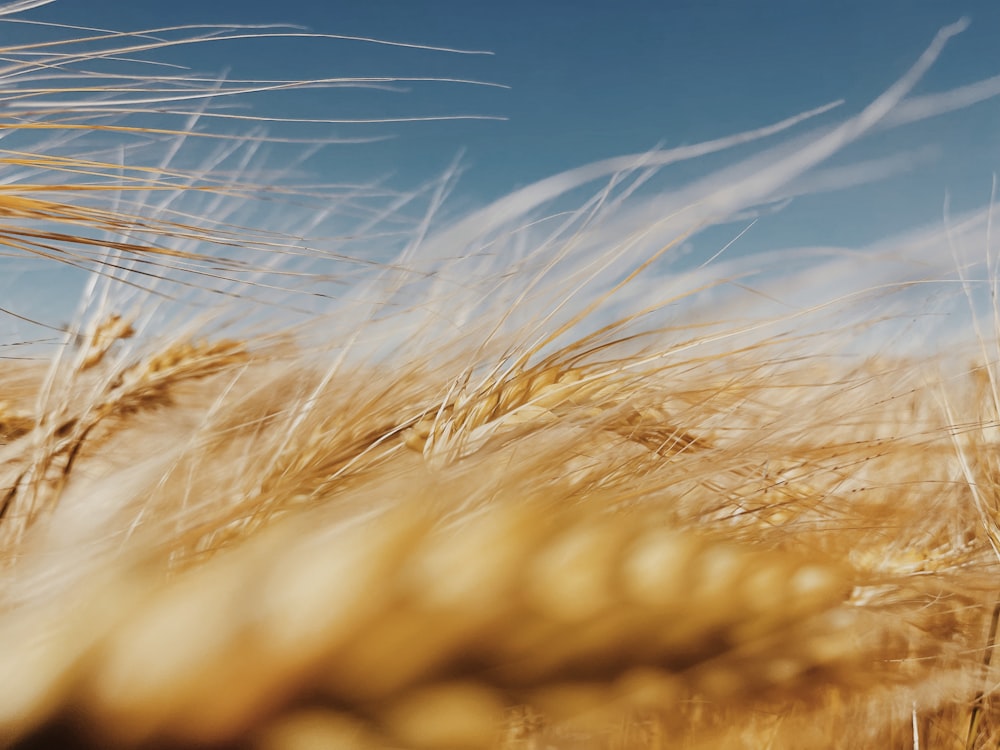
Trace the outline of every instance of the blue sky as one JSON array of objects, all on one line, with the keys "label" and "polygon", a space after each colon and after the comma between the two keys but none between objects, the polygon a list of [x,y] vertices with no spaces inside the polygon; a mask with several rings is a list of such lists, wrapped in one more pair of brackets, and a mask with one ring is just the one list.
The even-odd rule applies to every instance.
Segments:
[{"label": "blue sky", "polygon": [[[240,78],[300,78],[349,75],[455,77],[503,84],[506,88],[436,83],[410,84],[407,92],[327,90],[246,99],[251,113],[313,118],[491,115],[505,119],[359,125],[273,125],[272,132],[294,137],[389,136],[379,143],[331,145],[309,160],[303,179],[324,182],[380,179],[406,189],[439,175],[458,158],[464,173],[450,202],[459,210],[478,205],[553,173],[607,157],[698,142],[757,127],[840,98],[846,103],[817,122],[830,125],[860,110],[909,68],[941,27],[967,15],[972,26],[953,41],[913,94],[934,93],[1000,74],[1000,4],[993,0],[658,0],[635,0],[626,3],[512,0],[503,4],[454,0],[345,2],[229,0],[62,0],[24,15],[33,20],[128,30],[184,24],[297,24],[313,31],[493,52],[489,55],[461,55],[323,39],[270,39],[188,47],[160,58],[181,61],[196,72]],[[814,243],[856,245],[917,224],[939,220],[947,191],[956,210],[985,204],[1000,160],[1000,100],[992,100],[965,110],[867,138],[836,157],[834,164],[919,151],[907,173],[874,184],[798,199],[781,221],[755,230],[740,241],[745,252]],[[680,184],[753,151],[744,149],[668,168],[661,179]],[[39,38],[54,31],[1,25],[3,43]]]},{"label": "blue sky", "polygon": [[[294,23],[316,31],[493,51],[489,57],[400,50],[348,42],[275,40],[184,50],[185,62],[206,73],[228,68],[232,76],[298,77],[347,74],[452,76],[504,83],[510,90],[423,83],[404,95],[381,92],[351,95],[341,90],[296,99],[294,115],[319,117],[451,114],[489,114],[510,118],[502,122],[462,122],[333,128],[340,135],[392,134],[394,141],[364,148],[352,145],[327,154],[330,167],[397,175],[402,183],[421,180],[446,167],[461,150],[467,173],[464,189],[488,196],[598,158],[709,139],[759,125],[835,99],[845,98],[845,113],[857,111],[909,67],[939,28],[967,14],[974,23],[947,50],[919,90],[939,90],[1000,73],[996,41],[1000,32],[1000,5],[993,0],[836,0],[670,0],[635,0],[626,3],[514,0],[503,4],[457,0],[342,2],[231,0],[62,1],[31,13],[31,18],[127,29],[186,23]],[[999,109],[994,102],[913,135],[914,141],[966,145],[966,154],[949,153],[962,164],[939,165],[941,177],[953,188],[964,179],[986,185],[1000,154]],[[299,128],[298,133],[328,134],[331,127]]]}]

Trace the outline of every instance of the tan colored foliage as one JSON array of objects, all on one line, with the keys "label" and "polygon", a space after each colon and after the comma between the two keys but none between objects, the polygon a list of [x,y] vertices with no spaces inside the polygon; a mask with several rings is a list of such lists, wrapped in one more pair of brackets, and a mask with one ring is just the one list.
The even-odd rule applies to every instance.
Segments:
[{"label": "tan colored foliage", "polygon": [[[240,274],[272,270],[241,257],[297,251],[296,240],[111,203],[106,196],[167,190],[241,198],[251,188],[208,175],[183,185],[172,169],[9,151],[2,165],[39,170],[50,182],[2,185],[0,244],[25,256],[78,265],[141,293],[132,307],[99,297],[40,362],[0,360],[0,748],[484,748],[988,748],[1000,742],[996,659],[1000,530],[997,370],[988,346],[906,357],[827,356],[834,333],[762,334],[751,323],[651,322],[665,301],[600,322],[601,305],[627,290],[673,243],[646,256],[579,305],[574,285],[606,269],[549,282],[554,302],[534,319],[528,304],[484,312],[462,326],[424,326],[420,342],[381,340],[379,312],[334,329],[344,340],[320,343],[331,319],[235,334],[255,283]],[[187,327],[150,323],[175,301],[142,282],[136,261],[149,262],[156,274],[232,296],[235,322],[191,312]],[[0,123],[13,133],[194,137],[196,132],[110,124],[45,109]],[[84,61],[128,56],[182,41],[93,32],[103,51],[82,53]],[[575,236],[516,280],[533,292],[574,248]],[[32,45],[5,50],[10,80],[41,74]],[[73,65],[80,55],[47,48],[45,69]],[[436,280],[414,268],[377,267],[388,276]],[[409,316],[441,299],[407,301]]]}]

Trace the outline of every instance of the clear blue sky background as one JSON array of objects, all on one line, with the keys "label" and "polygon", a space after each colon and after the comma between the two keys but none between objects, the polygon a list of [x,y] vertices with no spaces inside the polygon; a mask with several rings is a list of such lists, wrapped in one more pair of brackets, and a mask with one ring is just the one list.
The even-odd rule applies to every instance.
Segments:
[{"label": "clear blue sky background", "polygon": [[[319,32],[491,51],[492,56],[468,56],[327,40],[266,40],[188,47],[162,59],[182,60],[195,71],[236,77],[297,78],[351,75],[449,76],[497,82],[510,89],[424,83],[412,85],[408,93],[332,90],[247,100],[253,112],[298,117],[337,118],[474,114],[503,116],[506,120],[363,125],[280,125],[273,132],[300,137],[392,135],[381,143],[330,146],[308,163],[314,180],[328,182],[386,177],[397,187],[412,187],[442,172],[460,154],[464,173],[453,204],[475,206],[537,179],[601,158],[706,140],[757,127],[843,97],[846,105],[820,120],[829,124],[860,110],[909,68],[941,27],[969,15],[972,27],[953,41],[915,93],[932,93],[1000,74],[1000,1],[988,0],[640,0],[618,3],[589,0],[481,2],[469,0],[332,0],[63,0],[25,15],[31,19],[126,30],[201,23],[291,23]],[[946,190],[957,210],[987,203],[993,173],[1000,164],[1000,101],[992,100],[961,112],[869,138],[836,158],[842,163],[934,146],[935,158],[915,162],[912,172],[871,186],[798,200],[784,221],[742,239],[745,251],[813,243],[853,245],[940,217]],[[731,153],[671,168],[663,178],[682,182],[735,158]],[[3,25],[0,34],[7,44],[51,32]]]},{"label": "clear blue sky background", "polygon": [[[406,95],[375,92],[355,96],[336,90],[296,99],[293,115],[327,117],[476,113],[506,116],[509,121],[299,128],[297,134],[394,135],[394,142],[367,147],[347,146],[326,154],[330,166],[397,174],[402,181],[416,181],[444,168],[461,149],[468,172],[464,187],[488,196],[597,158],[709,139],[759,125],[835,99],[846,98],[845,112],[856,112],[908,68],[940,27],[967,14],[973,26],[953,42],[919,90],[932,92],[1000,73],[1000,4],[994,0],[637,0],[619,3],[589,0],[482,2],[467,0],[368,0],[364,1],[268,0],[64,0],[30,14],[30,18],[129,29],[187,23],[295,23],[316,31],[493,51],[493,57],[470,57],[329,41],[275,40],[184,49],[185,61],[198,70],[216,72],[225,66],[233,76],[301,77],[346,74],[455,76],[504,83],[510,90],[422,84]],[[967,179],[981,192],[1000,156],[1000,109],[993,102],[936,124],[907,140],[891,139],[900,147],[937,140],[945,146],[965,145],[964,153],[948,153],[962,163],[939,165],[941,179],[954,189]],[[938,199],[946,185],[937,181]]]}]

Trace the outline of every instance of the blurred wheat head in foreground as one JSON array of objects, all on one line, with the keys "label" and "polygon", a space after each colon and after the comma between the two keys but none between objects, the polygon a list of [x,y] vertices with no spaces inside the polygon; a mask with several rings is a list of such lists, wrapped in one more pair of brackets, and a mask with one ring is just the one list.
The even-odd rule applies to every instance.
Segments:
[{"label": "blurred wheat head in foreground", "polygon": [[[73,270],[86,280],[81,305],[52,348],[8,338],[0,376],[0,740],[4,747],[488,748],[863,747],[987,748],[1000,744],[994,651],[1000,596],[997,340],[991,231],[992,204],[943,228],[899,239],[860,258],[833,254],[801,269],[785,257],[750,282],[738,261],[671,269],[671,255],[691,234],[846,176],[814,169],[854,139],[995,95],[995,80],[922,99],[907,94],[961,24],[943,30],[911,71],[859,114],[777,146],[684,188],[643,194],[642,185],[663,166],[783,132],[829,107],[726,139],[587,166],[525,188],[464,219],[439,220],[451,174],[412,195],[279,187],[252,158],[270,135],[213,132],[217,102],[263,90],[369,84],[364,80],[220,82],[164,68],[133,72],[161,52],[194,44],[301,32],[276,29],[159,29],[129,35],[90,29],[2,50],[1,263],[34,262]],[[356,222],[334,247],[239,221],[277,193],[298,209],[298,227],[348,215]],[[929,287],[955,289],[969,324],[936,339],[909,323]],[[598,189],[570,210],[554,210],[559,199],[597,180]],[[915,354],[898,347],[902,320],[910,340],[939,341]],[[980,258],[967,262],[941,248],[974,246]],[[207,143],[197,166],[183,167],[184,151]],[[10,17],[45,2],[16,2],[0,9]],[[795,305],[773,305],[777,289],[791,290]],[[401,218],[408,203],[424,206],[409,224]],[[9,322],[44,324],[5,308]]]}]

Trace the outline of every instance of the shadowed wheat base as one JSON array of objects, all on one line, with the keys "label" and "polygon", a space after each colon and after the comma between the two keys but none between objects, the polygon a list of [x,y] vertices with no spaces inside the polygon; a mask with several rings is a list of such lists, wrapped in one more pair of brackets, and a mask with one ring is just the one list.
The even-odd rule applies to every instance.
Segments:
[{"label": "shadowed wheat base", "polygon": [[[325,356],[301,340],[302,326],[247,338],[207,332],[149,334],[142,315],[95,304],[49,361],[3,360],[0,379],[0,746],[12,748],[507,748],[989,748],[1000,744],[993,652],[999,611],[997,385],[989,347],[924,356],[826,357],[833,334],[755,336],[738,321],[725,329],[654,325],[639,311],[587,329],[597,307],[588,296],[580,310],[503,328],[505,309],[465,338],[450,326],[419,330],[432,346],[375,354]],[[128,174],[115,162],[4,152],[3,161],[56,179],[2,186],[0,238],[12,250],[144,283],[136,267],[222,289],[259,254],[293,248],[291,240],[182,218],[180,212],[99,205],[105,192],[173,190],[243,198],[255,188],[153,168]],[[169,29],[124,37],[94,31],[101,52],[34,46],[7,49],[7,80],[38,74],[39,51],[51,70],[170,46]],[[39,107],[3,125],[13,131],[80,128],[92,136],[194,136],[195,132],[88,123],[86,107]],[[616,295],[651,263],[647,258],[601,295]],[[531,289],[545,276],[536,263],[513,286]],[[10,88],[9,102],[58,87]],[[352,327],[375,330],[375,314]]]}]

